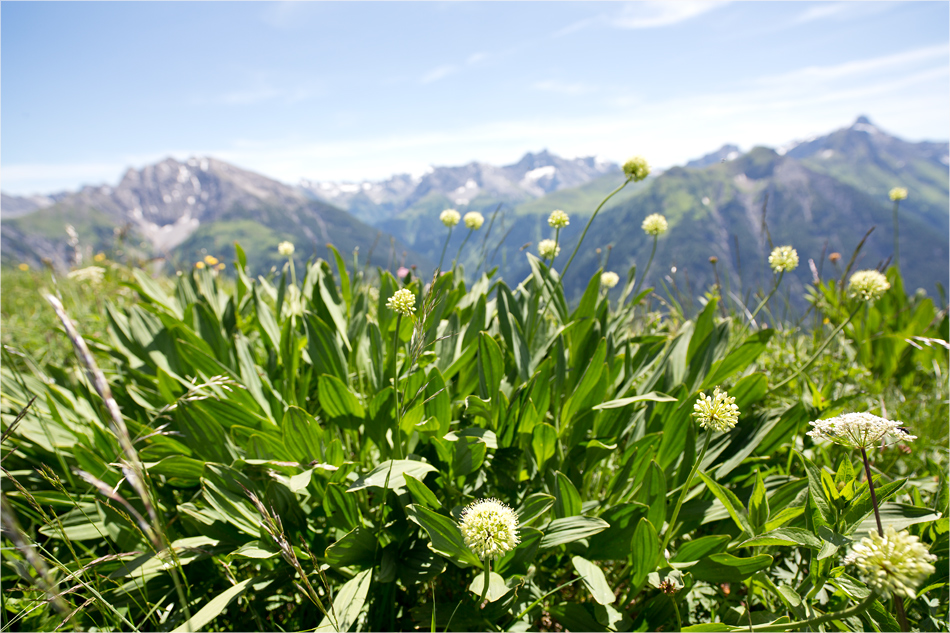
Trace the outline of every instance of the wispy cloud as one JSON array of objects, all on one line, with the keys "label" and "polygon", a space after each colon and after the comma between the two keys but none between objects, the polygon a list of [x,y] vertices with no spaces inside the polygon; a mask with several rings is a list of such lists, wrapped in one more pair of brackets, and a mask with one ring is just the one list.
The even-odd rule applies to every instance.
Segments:
[{"label": "wispy cloud", "polygon": [[443,64],[429,71],[420,78],[420,83],[425,84],[433,83],[458,72],[461,68],[459,66],[452,64]]},{"label": "wispy cloud", "polygon": [[572,83],[564,82],[557,80],[544,80],[533,83],[531,87],[536,90],[568,95],[579,95],[589,93],[595,91],[597,87],[578,82]]},{"label": "wispy cloud", "polygon": [[618,16],[612,18],[612,24],[617,27],[627,29],[643,29],[663,27],[673,25],[696,17],[725,5],[725,1],[694,0],[660,1],[655,0],[626,4]]}]

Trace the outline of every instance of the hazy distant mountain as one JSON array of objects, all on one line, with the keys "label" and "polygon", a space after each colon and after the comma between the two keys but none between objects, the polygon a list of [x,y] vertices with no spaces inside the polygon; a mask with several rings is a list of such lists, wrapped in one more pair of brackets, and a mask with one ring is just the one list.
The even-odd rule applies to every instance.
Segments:
[{"label": "hazy distant mountain", "polygon": [[476,208],[500,202],[513,203],[540,197],[558,190],[580,186],[605,174],[619,173],[618,165],[591,157],[564,159],[545,150],[536,154],[528,153],[517,163],[500,167],[478,162],[455,167],[435,167],[422,176],[398,175],[381,182],[364,181],[357,183],[302,181],[301,187],[315,197],[348,210],[361,220],[375,224],[389,219],[437,197],[464,212],[474,203]]},{"label": "hazy distant mountain", "polygon": [[715,152],[706,155],[700,158],[689,161],[686,165],[687,168],[702,168],[717,163],[733,160],[738,157],[741,153],[738,147],[734,145],[728,144],[723,146]]},{"label": "hazy distant mountain", "polygon": [[[125,248],[168,258],[181,264],[201,258],[205,253],[228,258],[233,252],[233,241],[239,240],[258,269],[281,262],[275,246],[285,238],[295,243],[302,259],[313,253],[326,256],[325,244],[331,242],[344,253],[358,246],[365,255],[378,239],[379,230],[369,227],[342,210],[309,197],[299,189],[211,158],[193,158],[183,163],[170,158],[140,170],[129,169],[116,186],[83,187],[80,191],[47,199],[28,212],[29,200],[5,195],[2,202],[20,216],[2,222],[3,260],[34,262],[43,256],[62,266],[73,259],[65,230],[67,223],[75,227],[81,244],[91,251],[112,248],[116,232],[127,236]],[[388,251],[389,239],[383,239]]]}]

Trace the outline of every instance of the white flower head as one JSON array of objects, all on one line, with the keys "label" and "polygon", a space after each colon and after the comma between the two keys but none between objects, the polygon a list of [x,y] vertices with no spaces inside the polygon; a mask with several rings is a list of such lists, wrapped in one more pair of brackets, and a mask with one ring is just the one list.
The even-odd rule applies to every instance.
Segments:
[{"label": "white flower head", "polygon": [[646,178],[650,172],[650,168],[645,158],[641,156],[635,156],[627,161],[623,166],[623,171],[627,178],[636,181],[640,181]]},{"label": "white flower head", "polygon": [[799,265],[799,258],[796,250],[790,246],[782,246],[774,248],[768,259],[769,264],[775,273],[790,271],[794,270]]},{"label": "white flower head", "polygon": [[897,532],[891,524],[885,528],[883,537],[877,530],[872,530],[867,538],[854,545],[851,553],[844,560],[844,564],[855,564],[863,575],[868,586],[879,593],[887,595],[901,595],[912,599],[916,597],[915,589],[935,571],[933,564],[937,559],[917,537],[904,530]]},{"label": "white flower head", "polygon": [[727,392],[722,391],[716,386],[712,398],[702,393],[694,405],[694,412],[691,416],[696,417],[702,427],[706,429],[712,429],[724,432],[733,428],[736,424],[740,413],[735,401],[735,397],[729,397]]},{"label": "white flower head", "polygon": [[907,199],[908,193],[907,189],[903,187],[894,187],[889,191],[889,196],[892,201],[898,201]]},{"label": "white flower head", "polygon": [[659,236],[668,230],[668,223],[666,219],[663,215],[656,213],[647,216],[642,223],[642,228],[647,235]]},{"label": "white flower head", "polygon": [[87,267],[75,270],[67,274],[68,278],[81,282],[87,282],[93,285],[97,285],[102,282],[104,276],[105,270],[104,268],[97,266],[89,266]]},{"label": "white flower head", "polygon": [[547,221],[550,227],[558,229],[563,228],[569,225],[569,215],[562,210],[553,210]]},{"label": "white flower head", "polygon": [[611,288],[615,287],[618,283],[620,279],[619,275],[615,272],[609,271],[602,273],[600,281],[601,281],[601,284],[607,288]]},{"label": "white flower head", "polygon": [[480,229],[484,222],[484,216],[478,212],[473,211],[465,214],[463,219],[466,227],[472,230],[476,230]]},{"label": "white flower head", "polygon": [[538,249],[539,254],[545,259],[554,259],[560,252],[560,247],[553,239],[544,239],[539,242]]},{"label": "white flower head", "polygon": [[456,209],[445,209],[439,216],[440,221],[447,227],[451,228],[457,225],[462,217]]},{"label": "white flower head", "polygon": [[515,548],[520,542],[518,531],[518,519],[516,513],[507,505],[493,498],[489,498],[473,502],[462,511],[459,526],[465,543],[480,560],[500,558],[507,552]]},{"label": "white flower head", "polygon": [[281,256],[288,257],[292,256],[295,250],[294,244],[288,241],[282,241],[278,246],[278,252]]},{"label": "white flower head", "polygon": [[849,294],[852,298],[858,296],[865,301],[873,301],[879,298],[891,287],[885,276],[876,270],[871,269],[855,272],[851,277],[849,283]]},{"label": "white flower head", "polygon": [[869,448],[877,445],[889,438],[888,444],[896,442],[908,442],[914,440],[917,436],[911,435],[904,430],[900,422],[891,421],[865,412],[858,413],[848,413],[828,419],[809,422],[813,429],[806,434],[816,440],[828,440],[852,448]]},{"label": "white flower head", "polygon": [[413,316],[415,309],[416,297],[409,289],[404,288],[397,291],[387,302],[387,307],[404,316]]}]

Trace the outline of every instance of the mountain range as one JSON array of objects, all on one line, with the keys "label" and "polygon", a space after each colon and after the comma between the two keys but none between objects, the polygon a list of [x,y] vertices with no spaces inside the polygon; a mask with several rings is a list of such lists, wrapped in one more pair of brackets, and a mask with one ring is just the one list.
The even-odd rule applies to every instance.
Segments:
[{"label": "mountain range", "polygon": [[[559,234],[564,262],[599,201],[624,181],[618,165],[591,157],[566,159],[545,151],[527,154],[515,164],[499,166],[476,162],[454,167],[436,167],[419,176],[397,175],[385,181],[339,182],[308,180],[290,186],[211,158],[169,159],[140,170],[129,169],[116,186],[101,186],[31,198],[3,195],[0,210],[3,263],[38,263],[42,257],[64,267],[74,258],[64,227],[71,223],[88,252],[115,248],[116,235],[123,237],[122,248],[184,266],[206,254],[229,258],[237,239],[259,272],[281,263],[275,245],[286,238],[296,243],[299,257],[328,255],[324,244],[331,242],[345,255],[359,247],[361,261],[372,252],[374,265],[415,264],[424,276],[437,264],[448,231],[437,219],[444,208],[482,211],[487,221],[459,258],[469,272],[500,265],[503,277],[513,284],[529,273],[524,247],[536,252],[537,241],[554,235],[545,220],[556,207],[571,214],[571,224]],[[714,255],[725,284],[735,293],[772,283],[766,261],[771,245],[793,244],[803,263],[784,283],[795,297],[819,270],[824,277],[834,271],[827,254],[840,252],[846,261],[868,229],[876,226],[859,254],[858,267],[869,268],[887,260],[893,251],[890,187],[905,186],[911,194],[901,205],[901,263],[907,285],[932,290],[936,283],[947,284],[950,207],[947,142],[908,142],[886,133],[861,116],[852,126],[776,149],[756,147],[744,154],[733,144],[625,188],[602,209],[564,283],[569,296],[578,297],[592,273],[606,261],[607,268],[623,273],[632,265],[645,266],[653,243],[639,228],[646,214],[663,213],[671,230],[659,239],[648,282],[696,295],[715,281],[709,257]],[[467,234],[461,225],[453,231],[447,250],[453,256]]]}]

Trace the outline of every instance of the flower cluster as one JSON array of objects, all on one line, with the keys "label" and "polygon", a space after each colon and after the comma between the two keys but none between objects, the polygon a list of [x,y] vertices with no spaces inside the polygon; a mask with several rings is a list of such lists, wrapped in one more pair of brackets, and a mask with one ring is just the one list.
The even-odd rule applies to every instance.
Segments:
[{"label": "flower cluster", "polygon": [[668,228],[668,224],[666,218],[660,214],[655,213],[647,216],[642,223],[642,228],[646,234],[656,236],[658,236],[666,232]]},{"label": "flower cluster", "polygon": [[104,268],[97,266],[89,266],[89,267],[78,269],[68,273],[68,278],[76,280],[80,282],[88,282],[93,285],[96,285],[102,282],[104,276],[105,270]]},{"label": "flower cluster", "polygon": [[694,412],[691,416],[696,417],[702,427],[706,429],[712,429],[724,432],[734,427],[738,420],[739,410],[735,402],[735,397],[729,397],[727,392],[721,390],[716,386],[712,398],[700,392],[700,397],[694,405]]},{"label": "flower cluster", "polygon": [[457,210],[453,209],[445,209],[439,216],[440,221],[447,227],[451,228],[455,226],[459,223],[461,216]]},{"label": "flower cluster", "polygon": [[210,267],[216,266],[219,260],[215,257],[210,255],[206,255],[203,260],[206,265]]},{"label": "flower cluster", "polygon": [[387,307],[404,316],[412,316],[415,310],[416,296],[408,289],[404,288],[397,291],[387,302]]},{"label": "flower cluster", "polygon": [[627,161],[623,166],[623,171],[627,178],[636,181],[642,181],[650,174],[650,168],[645,158],[641,156],[635,156]]},{"label": "flower cluster", "polygon": [[884,275],[876,270],[871,269],[855,272],[851,277],[849,283],[849,295],[852,297],[860,296],[860,298],[866,301],[873,301],[879,298],[890,288],[890,284]]},{"label": "flower cluster", "polygon": [[544,239],[539,242],[538,249],[539,254],[545,259],[554,259],[560,252],[560,247],[553,239]]},{"label": "flower cluster", "polygon": [[902,187],[895,187],[890,190],[889,194],[890,200],[894,201],[898,201],[907,199],[908,193],[907,189]]},{"label": "flower cluster", "polygon": [[902,427],[900,422],[891,421],[862,411],[861,413],[849,413],[823,420],[811,421],[813,429],[806,434],[816,440],[827,440],[853,448],[869,448],[877,445],[889,436],[893,439],[888,443],[913,441],[917,436],[908,434]]},{"label": "flower cluster", "polygon": [[286,257],[292,256],[295,250],[294,244],[288,241],[282,241],[278,246],[278,252],[281,256]]},{"label": "flower cluster", "polygon": [[799,258],[796,250],[790,246],[781,246],[774,248],[768,259],[769,264],[775,273],[794,270],[799,265]]},{"label": "flower cluster", "polygon": [[484,222],[484,216],[480,213],[475,211],[466,213],[463,219],[466,227],[472,230],[476,230],[480,229]]},{"label": "flower cluster", "polygon": [[548,224],[553,228],[560,229],[569,225],[569,215],[562,210],[553,210],[548,219]]},{"label": "flower cluster", "polygon": [[925,545],[919,542],[919,538],[905,530],[897,532],[893,526],[889,525],[882,536],[875,530],[853,547],[852,551],[844,560],[845,564],[855,564],[862,573],[868,586],[879,593],[886,594],[902,595],[912,599],[916,597],[915,589],[936,570],[932,563],[938,559],[929,552]]},{"label": "flower cluster", "polygon": [[480,560],[499,558],[517,546],[520,541],[518,533],[518,519],[516,513],[504,503],[492,498],[488,498],[473,502],[462,511],[459,526],[465,543]]},{"label": "flower cluster", "polygon": [[618,284],[620,279],[618,274],[615,272],[610,271],[602,273],[600,280],[601,284],[607,288],[613,288]]}]

